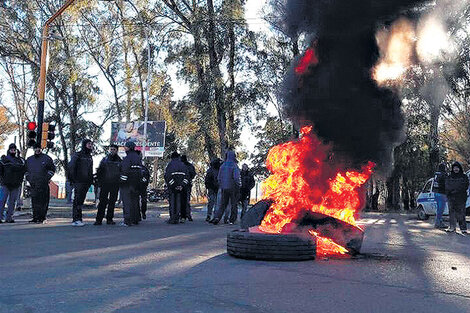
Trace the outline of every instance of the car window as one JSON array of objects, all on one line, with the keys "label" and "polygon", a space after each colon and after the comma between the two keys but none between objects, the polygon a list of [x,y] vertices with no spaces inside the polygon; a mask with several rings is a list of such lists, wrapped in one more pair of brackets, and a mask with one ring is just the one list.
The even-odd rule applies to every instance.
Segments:
[{"label": "car window", "polygon": [[422,192],[424,193],[428,193],[431,192],[431,187],[432,181],[428,181],[425,185]]}]

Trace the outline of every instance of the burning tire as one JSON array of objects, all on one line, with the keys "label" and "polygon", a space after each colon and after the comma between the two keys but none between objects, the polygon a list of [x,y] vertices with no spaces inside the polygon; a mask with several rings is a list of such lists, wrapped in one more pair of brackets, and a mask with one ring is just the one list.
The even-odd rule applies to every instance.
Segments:
[{"label": "burning tire", "polygon": [[236,230],[227,234],[227,251],[229,255],[239,258],[262,260],[285,261],[311,260],[315,258],[316,252],[316,243],[290,234],[286,235],[282,235],[261,233],[252,233],[245,231],[240,231]]}]

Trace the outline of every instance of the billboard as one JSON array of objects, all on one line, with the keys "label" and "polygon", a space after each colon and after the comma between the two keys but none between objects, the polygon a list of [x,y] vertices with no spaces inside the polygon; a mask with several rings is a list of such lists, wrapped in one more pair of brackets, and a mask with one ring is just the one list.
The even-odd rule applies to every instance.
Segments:
[{"label": "billboard", "polygon": [[[137,150],[141,150],[145,139],[144,134],[144,121],[137,121],[135,122],[112,122],[111,129],[111,137],[110,144],[115,144],[121,147],[123,147],[127,141],[135,142]],[[147,141],[145,151],[145,157],[163,157],[165,143],[166,121],[147,121]],[[123,151],[121,148],[119,154],[123,155]]]}]

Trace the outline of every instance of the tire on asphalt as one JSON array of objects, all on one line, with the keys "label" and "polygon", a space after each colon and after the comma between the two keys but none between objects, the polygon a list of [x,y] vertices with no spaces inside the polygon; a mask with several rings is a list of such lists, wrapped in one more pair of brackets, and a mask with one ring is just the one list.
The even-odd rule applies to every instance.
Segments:
[{"label": "tire on asphalt", "polygon": [[277,234],[255,233],[244,231],[235,230],[227,234],[227,251],[229,255],[239,258],[261,260],[286,261],[311,260],[315,258],[316,252],[316,245],[315,241],[304,239],[292,234],[281,235]]},{"label": "tire on asphalt", "polygon": [[420,205],[418,208],[418,211],[417,216],[419,220],[425,220],[429,219],[429,215],[427,215],[423,207],[423,206]]}]

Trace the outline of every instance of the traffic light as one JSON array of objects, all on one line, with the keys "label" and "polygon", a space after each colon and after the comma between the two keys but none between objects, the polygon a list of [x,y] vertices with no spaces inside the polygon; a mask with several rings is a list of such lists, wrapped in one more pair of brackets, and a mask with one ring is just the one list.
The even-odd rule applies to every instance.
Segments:
[{"label": "traffic light", "polygon": [[52,148],[54,147],[53,139],[55,138],[55,125],[51,125],[51,123],[48,128],[47,139],[47,148],[51,149]]},{"label": "traffic light", "polygon": [[48,131],[49,127],[49,123],[43,123],[42,126],[41,143],[41,148],[43,149],[47,147]]},{"label": "traffic light", "polygon": [[37,123],[35,122],[28,122],[27,125],[28,135],[27,133],[28,138],[28,142],[27,143],[28,147],[32,147],[36,142],[37,134],[36,130],[37,128]]}]

